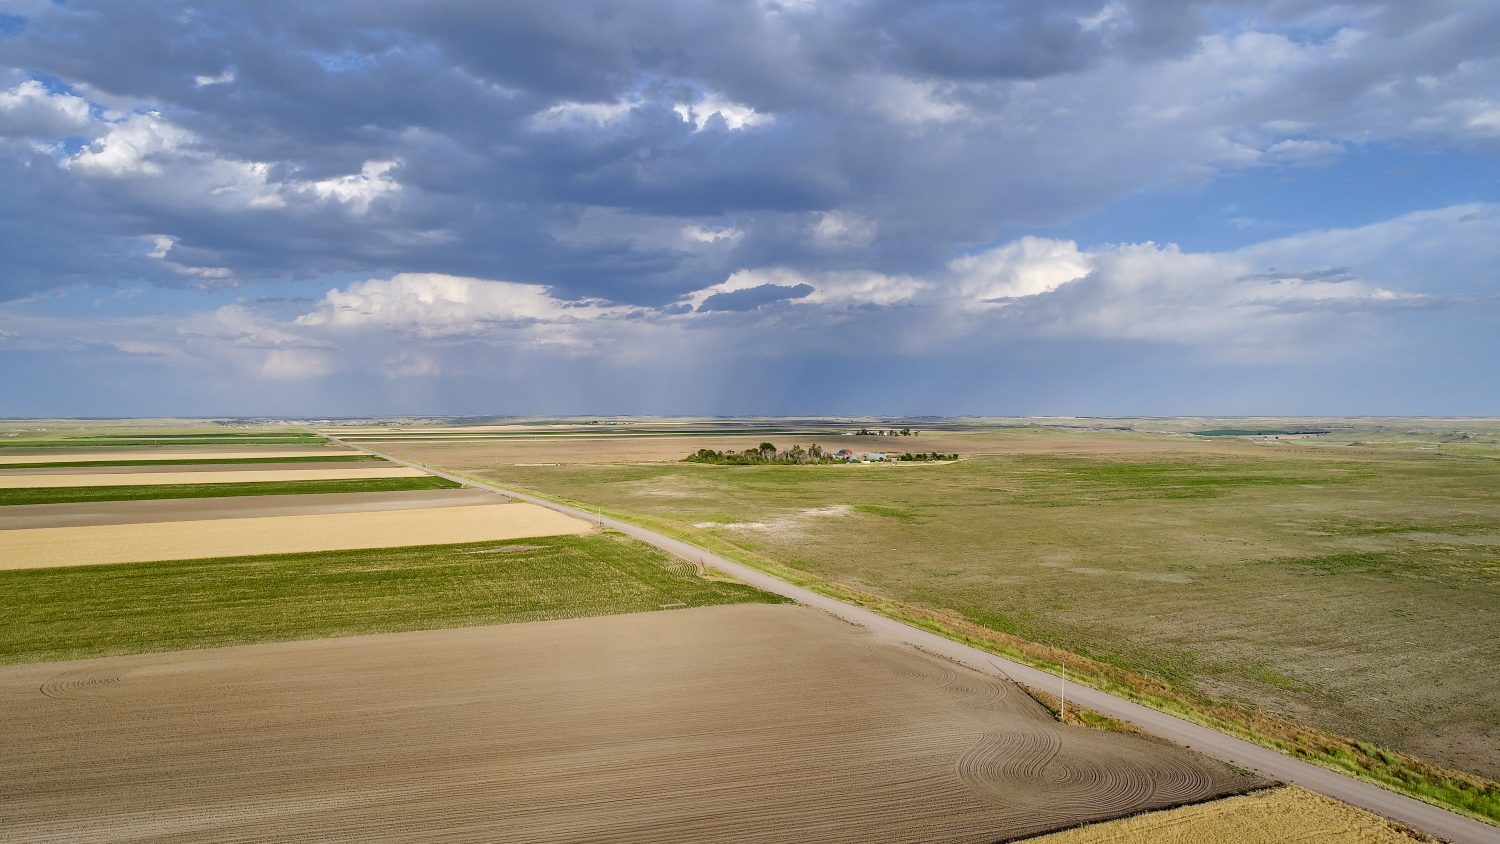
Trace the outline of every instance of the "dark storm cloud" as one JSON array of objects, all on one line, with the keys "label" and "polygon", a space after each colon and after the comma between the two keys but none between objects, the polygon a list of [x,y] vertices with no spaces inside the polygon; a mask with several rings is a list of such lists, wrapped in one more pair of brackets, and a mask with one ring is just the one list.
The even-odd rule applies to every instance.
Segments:
[{"label": "dark storm cloud", "polygon": [[[117,0],[21,6],[26,22],[0,26],[0,92],[37,78],[94,104],[86,130],[31,100],[0,121],[6,183],[0,249],[13,259],[0,298],[81,283],[110,284],[125,279],[180,286],[340,275],[432,272],[550,284],[562,295],[659,306],[750,266],[920,274],[940,268],[958,252],[1032,226],[1061,224],[1124,194],[1253,164],[1289,135],[1315,135],[1318,120],[1357,140],[1415,131],[1484,145],[1482,97],[1494,65],[1481,62],[1500,15],[1473,5],[1366,4],[1340,22],[1366,28],[1359,49],[1300,59],[1292,51],[1333,36],[1328,10],[1312,4],[1277,2],[1216,7],[1187,0],[1032,2],[763,2],[379,3],[174,3]],[[93,174],[66,164],[81,141],[110,153]],[[734,228],[739,235],[723,242],[683,237],[688,225]],[[1444,124],[1411,119],[1441,98],[1454,108]],[[1298,37],[1234,40],[1264,21]],[[148,257],[155,235],[174,239],[167,258]],[[1348,104],[1385,90],[1379,112]],[[360,178],[365,167],[385,164],[384,176]],[[381,179],[398,189],[361,194]],[[1263,90],[1237,89],[1249,73]],[[590,223],[595,209],[617,216]]]},{"label": "dark storm cloud", "polygon": [[794,285],[779,285],[767,283],[758,286],[726,292],[716,293],[707,297],[698,308],[698,312],[729,311],[749,311],[775,302],[803,298],[813,293],[815,288],[805,283]]}]

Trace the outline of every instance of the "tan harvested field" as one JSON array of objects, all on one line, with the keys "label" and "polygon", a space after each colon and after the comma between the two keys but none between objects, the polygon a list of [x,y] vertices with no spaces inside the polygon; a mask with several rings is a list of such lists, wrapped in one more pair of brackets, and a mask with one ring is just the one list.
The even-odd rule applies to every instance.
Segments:
[{"label": "tan harvested field", "polygon": [[585,533],[593,529],[589,523],[528,503],[512,503],[389,511],[343,513],[26,529],[0,530],[0,569],[19,569],[337,550],[444,544]]},{"label": "tan harvested field", "polygon": [[507,499],[477,488],[460,488],[385,492],[364,492],[209,498],[135,500],[24,505],[0,507],[0,530],[201,520],[404,510],[501,503]]},{"label": "tan harvested field", "polygon": [[355,453],[342,447],[280,447],[248,450],[243,448],[227,450],[222,447],[181,447],[173,445],[170,450],[153,446],[111,449],[98,448],[64,452],[57,449],[6,449],[0,456],[0,464],[47,462],[83,462],[113,460],[215,460],[325,456],[337,456]]},{"label": "tan harvested field", "polygon": [[0,732],[25,741],[0,764],[0,842],[248,841],[640,842],[989,842],[1211,797],[1259,785],[1191,752],[1120,734],[1059,725],[1014,686],[876,639],[866,631],[796,606],[742,605],[561,621],[285,643],[0,668]]},{"label": "tan harvested field", "polygon": [[31,472],[23,474],[0,474],[0,489],[29,488],[59,488],[191,484],[333,480],[416,477],[423,477],[427,474],[419,470],[386,464],[376,464],[368,468],[352,464],[338,468],[306,469],[283,469],[276,471],[261,471],[253,469],[241,469],[221,471],[128,472],[108,473],[81,472],[61,474],[42,474]]},{"label": "tan harvested field", "polygon": [[1297,787],[1284,787],[1092,825],[1026,840],[1031,844],[1298,844],[1399,844],[1436,843],[1435,839],[1410,833],[1374,815]]},{"label": "tan harvested field", "polygon": [[[272,472],[299,471],[318,468],[320,461],[310,464],[306,462],[228,463],[209,461],[190,464],[115,466],[64,466],[18,469],[8,469],[0,464],[0,478],[15,475],[89,475],[187,473],[236,472]],[[333,462],[322,467],[331,469],[337,467],[376,469],[392,465],[384,462],[383,461]]]}]

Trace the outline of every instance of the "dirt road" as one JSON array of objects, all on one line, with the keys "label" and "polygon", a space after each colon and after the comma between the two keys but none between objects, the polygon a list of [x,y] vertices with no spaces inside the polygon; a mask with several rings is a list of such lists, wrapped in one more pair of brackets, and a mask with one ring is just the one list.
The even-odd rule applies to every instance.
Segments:
[{"label": "dirt road", "polygon": [[[1290,757],[1212,729],[1076,683],[1066,688],[1068,699],[1097,712],[1138,725],[1154,735],[1271,778],[1301,786],[1405,824],[1454,844],[1500,844],[1499,828]],[[796,586],[693,545],[629,523],[606,518],[539,497],[435,470],[364,446],[329,437],[334,442],[466,484],[487,489],[563,512],[619,531],[685,559],[701,562],[757,587],[825,611],[889,637],[932,651],[975,669],[992,674],[1001,674],[1025,685],[1056,695],[1063,691],[1059,676],[1017,663]]]}]

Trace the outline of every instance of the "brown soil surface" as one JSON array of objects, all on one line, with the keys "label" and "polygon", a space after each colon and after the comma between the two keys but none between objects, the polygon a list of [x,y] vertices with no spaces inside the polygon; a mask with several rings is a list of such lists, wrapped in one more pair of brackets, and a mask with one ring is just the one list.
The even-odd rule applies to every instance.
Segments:
[{"label": "brown soil surface", "polygon": [[351,464],[336,468],[308,469],[304,468],[263,471],[244,469],[217,471],[131,472],[101,474],[85,472],[58,474],[0,474],[0,488],[59,488],[148,485],[333,480],[375,478],[421,477],[428,474],[419,470],[385,464],[375,464],[367,468],[359,468],[358,464]]},{"label": "brown soil surface", "polygon": [[230,451],[220,447],[192,447],[175,445],[169,448],[158,446],[109,448],[99,447],[78,450],[7,448],[0,455],[0,464],[46,462],[80,462],[110,460],[231,459],[273,457],[297,457],[343,455],[355,453],[342,447],[279,447],[250,450],[241,447]]},{"label": "brown soil surface", "polygon": [[1297,844],[1415,844],[1437,840],[1405,831],[1382,818],[1298,787],[1285,787],[1093,825],[1030,839],[1027,844]]},{"label": "brown soil surface", "polygon": [[195,521],[199,520],[385,511],[500,503],[508,500],[484,489],[464,488],[382,492],[322,494],[64,503],[0,507],[0,530],[142,523]]},{"label": "brown soil surface", "polygon": [[883,644],[867,632],[805,607],[756,605],[254,646],[0,668],[0,732],[21,740],[0,766],[0,841],[225,841],[665,842],[986,842],[1207,798],[1258,784],[1190,752],[1125,735],[1059,725],[1017,688],[904,647]]},{"label": "brown soil surface", "polygon": [[472,542],[583,533],[593,529],[589,523],[529,503],[513,502],[504,504],[367,512],[5,530],[0,532],[0,570],[138,562]]}]

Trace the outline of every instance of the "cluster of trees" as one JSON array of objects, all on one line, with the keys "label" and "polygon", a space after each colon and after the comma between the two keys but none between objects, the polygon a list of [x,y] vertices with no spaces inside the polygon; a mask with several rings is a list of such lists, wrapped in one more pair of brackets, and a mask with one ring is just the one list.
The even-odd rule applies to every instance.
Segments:
[{"label": "cluster of trees", "polygon": [[[768,442],[762,442],[758,447],[737,451],[721,451],[703,448],[684,458],[684,462],[730,465],[782,464],[787,465],[822,464],[844,462],[844,459],[824,450],[821,446],[814,444],[806,448],[796,445],[783,450]],[[907,452],[900,455],[893,455],[889,459],[909,462],[958,460],[958,454],[944,454],[933,451],[922,453]]]},{"label": "cluster of trees", "polygon": [[908,427],[899,429],[879,429],[873,430],[862,427],[856,433],[856,435],[863,436],[916,436],[918,432]]},{"label": "cluster of trees", "polygon": [[959,455],[955,453],[949,454],[944,454],[933,451],[934,452],[916,453],[907,452],[893,458],[899,461],[909,462],[930,461],[956,461]]},{"label": "cluster of trees", "polygon": [[720,451],[704,448],[685,458],[685,462],[737,465],[766,464],[811,464],[841,462],[839,458],[823,450],[821,446],[814,444],[807,448],[797,445],[781,451],[773,443],[763,442],[757,447],[739,451]]}]

